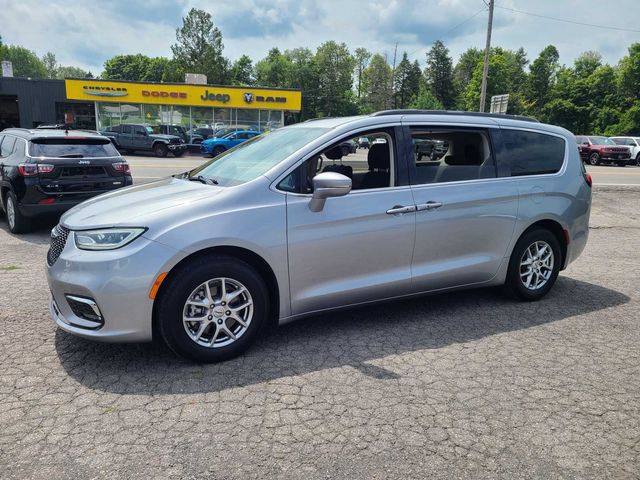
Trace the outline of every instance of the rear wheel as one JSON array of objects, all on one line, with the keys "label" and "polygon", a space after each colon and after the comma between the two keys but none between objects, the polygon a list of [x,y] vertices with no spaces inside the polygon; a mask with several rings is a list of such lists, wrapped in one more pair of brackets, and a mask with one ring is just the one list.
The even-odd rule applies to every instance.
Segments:
[{"label": "rear wheel", "polygon": [[593,166],[599,165],[600,163],[600,158],[598,154],[596,153],[594,153],[590,155],[589,159],[589,163]]},{"label": "rear wheel", "polygon": [[162,158],[166,157],[168,153],[168,149],[165,145],[161,143],[157,143],[153,148],[154,154],[158,157],[162,157]]},{"label": "rear wheel", "polygon": [[186,264],[171,276],[163,287],[163,293],[158,306],[158,324],[162,338],[173,351],[182,356],[198,362],[208,363],[226,360],[241,354],[253,343],[267,319],[268,305],[267,289],[260,275],[248,264],[240,260],[226,256],[211,255]]},{"label": "rear wheel", "polygon": [[538,300],[548,293],[556,281],[559,272],[561,260],[561,251],[559,243],[555,235],[548,230],[540,228],[531,231],[522,236],[515,246],[511,256],[505,286],[508,292],[517,299],[525,301],[533,301]]},{"label": "rear wheel", "polygon": [[6,194],[5,203],[5,207],[9,229],[12,233],[17,234],[22,233],[28,230],[30,225],[29,221],[20,211],[18,207],[18,203],[14,193],[10,191]]},{"label": "rear wheel", "polygon": [[640,166],[640,153],[638,153],[638,155],[636,157],[635,161],[637,166]]}]

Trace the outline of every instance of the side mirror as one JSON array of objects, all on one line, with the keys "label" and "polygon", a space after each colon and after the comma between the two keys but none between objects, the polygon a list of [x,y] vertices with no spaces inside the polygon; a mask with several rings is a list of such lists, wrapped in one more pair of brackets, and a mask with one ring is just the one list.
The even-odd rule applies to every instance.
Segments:
[{"label": "side mirror", "polygon": [[327,198],[343,196],[349,193],[352,187],[352,182],[350,178],[344,175],[334,172],[326,172],[316,175],[313,179],[313,194],[309,206],[310,210],[317,213],[323,209]]},{"label": "side mirror", "polygon": [[147,136],[147,133],[143,131],[137,131],[137,133],[136,131],[137,135],[142,136]]}]

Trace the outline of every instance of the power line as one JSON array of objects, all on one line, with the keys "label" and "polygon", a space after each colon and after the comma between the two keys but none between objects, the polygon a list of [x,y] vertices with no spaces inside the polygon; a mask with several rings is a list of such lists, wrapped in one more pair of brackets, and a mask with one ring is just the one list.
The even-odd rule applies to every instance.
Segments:
[{"label": "power line", "polygon": [[[439,36],[442,38],[446,37],[450,33],[454,30],[470,21],[478,15],[483,12],[487,10],[487,8],[483,7],[471,16],[459,23],[455,25],[451,28]],[[408,56],[409,58],[413,56],[416,52],[421,51],[426,49],[421,47],[409,53]]]},{"label": "power line", "polygon": [[640,30],[631,29],[619,27],[610,26],[594,24],[576,21],[543,15],[533,13],[519,10],[507,7],[497,5],[494,7],[500,9],[522,14],[540,18],[573,24],[578,25],[611,30],[623,31],[636,33],[640,33]]}]

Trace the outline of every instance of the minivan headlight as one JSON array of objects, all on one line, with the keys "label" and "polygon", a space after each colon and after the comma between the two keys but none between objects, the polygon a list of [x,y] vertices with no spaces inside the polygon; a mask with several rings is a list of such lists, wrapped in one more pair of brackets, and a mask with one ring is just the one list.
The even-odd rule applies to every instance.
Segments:
[{"label": "minivan headlight", "polygon": [[75,242],[77,247],[84,250],[113,250],[124,246],[130,243],[145,232],[147,228],[134,227],[136,228],[110,228],[81,231],[75,231]]}]

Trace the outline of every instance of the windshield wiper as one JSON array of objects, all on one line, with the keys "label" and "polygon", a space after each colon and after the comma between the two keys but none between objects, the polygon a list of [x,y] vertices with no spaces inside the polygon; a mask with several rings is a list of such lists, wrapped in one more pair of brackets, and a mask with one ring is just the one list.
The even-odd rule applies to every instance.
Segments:
[{"label": "windshield wiper", "polygon": [[212,185],[218,185],[219,183],[218,181],[213,178],[205,177],[201,175],[193,177],[188,177],[189,181],[199,181],[202,183]]}]

